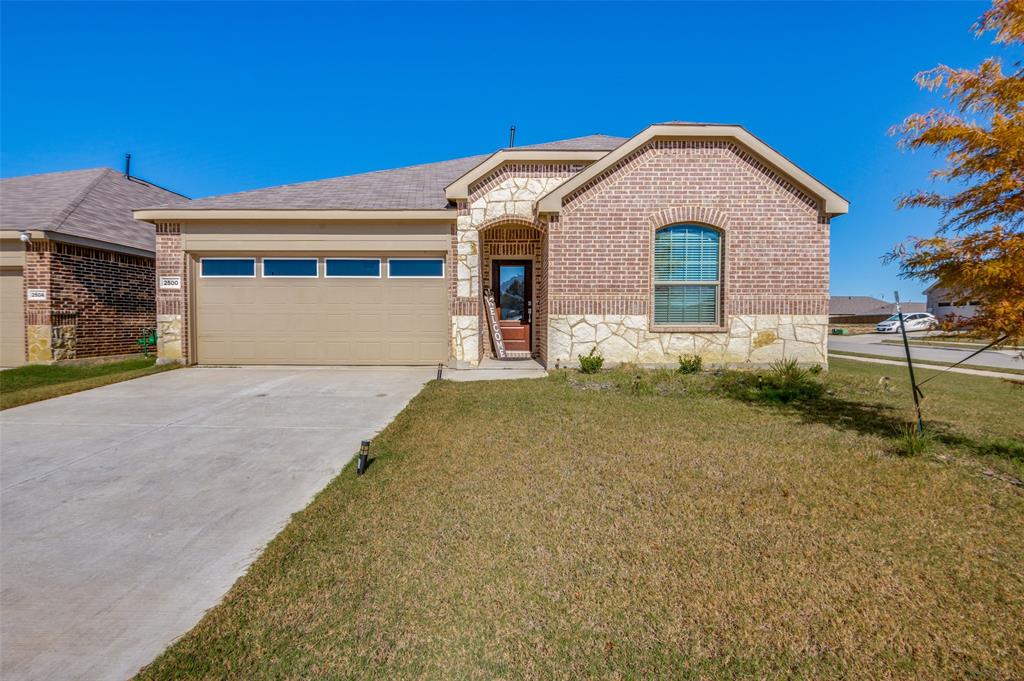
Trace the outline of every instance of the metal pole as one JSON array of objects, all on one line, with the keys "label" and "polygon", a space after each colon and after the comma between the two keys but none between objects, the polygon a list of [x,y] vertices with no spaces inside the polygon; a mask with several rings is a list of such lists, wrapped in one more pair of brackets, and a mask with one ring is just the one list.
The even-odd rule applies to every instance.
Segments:
[{"label": "metal pole", "polygon": [[920,391],[917,385],[912,362],[909,343],[907,337],[903,315],[901,311],[899,296],[898,291],[894,291],[896,309],[900,324],[901,333],[903,341],[912,389],[914,404],[917,420],[917,429],[919,434],[923,433],[923,423],[919,399]]}]

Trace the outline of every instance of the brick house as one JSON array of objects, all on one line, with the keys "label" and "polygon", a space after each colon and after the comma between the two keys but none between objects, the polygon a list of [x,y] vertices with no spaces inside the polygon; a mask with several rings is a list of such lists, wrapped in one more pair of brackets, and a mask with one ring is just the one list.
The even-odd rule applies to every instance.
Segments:
[{"label": "brick house", "polygon": [[594,347],[611,363],[675,364],[681,354],[699,354],[714,364],[760,365],[784,357],[825,365],[829,299],[829,228],[832,217],[847,213],[848,202],[740,126],[672,123],[651,126],[630,139],[598,135],[500,150],[493,154],[202,199],[181,206],[159,205],[135,211],[135,217],[155,224],[157,236],[159,354],[163,360],[189,363],[432,364],[473,367],[490,356],[533,357],[548,366],[571,365]]},{"label": "brick house", "polygon": [[154,230],[152,225],[132,219],[131,208],[149,203],[180,201],[183,197],[138,179],[106,168],[17,177],[0,180],[0,314],[0,366],[15,366],[28,362],[43,362],[122,355],[140,351],[136,342],[143,329],[155,327],[154,264]]}]

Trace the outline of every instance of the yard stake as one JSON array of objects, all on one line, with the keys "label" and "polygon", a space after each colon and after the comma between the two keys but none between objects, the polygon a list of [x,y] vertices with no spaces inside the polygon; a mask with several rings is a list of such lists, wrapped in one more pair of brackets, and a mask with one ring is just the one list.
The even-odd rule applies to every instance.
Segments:
[{"label": "yard stake", "polygon": [[917,430],[919,434],[923,433],[923,422],[922,418],[919,398],[922,394],[917,385],[914,372],[909,345],[906,332],[903,315],[901,311],[898,291],[894,291],[897,315],[899,319],[902,338],[906,356],[910,379],[912,387],[912,392],[917,420]]}]

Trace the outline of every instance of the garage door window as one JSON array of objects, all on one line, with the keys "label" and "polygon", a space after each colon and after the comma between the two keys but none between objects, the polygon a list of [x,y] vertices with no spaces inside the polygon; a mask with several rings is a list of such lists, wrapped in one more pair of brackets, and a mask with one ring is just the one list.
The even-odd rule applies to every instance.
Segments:
[{"label": "garage door window", "polygon": [[444,260],[440,258],[421,258],[417,259],[410,258],[406,259],[388,259],[388,277],[393,278],[444,278]]},{"label": "garage door window", "polygon": [[255,259],[249,258],[203,258],[200,263],[201,277],[234,277],[251,278],[255,277]]},{"label": "garage door window", "polygon": [[381,260],[374,258],[365,259],[353,258],[329,258],[325,260],[326,267],[325,271],[328,278],[380,278],[381,268]]},{"label": "garage door window", "polygon": [[268,278],[280,277],[303,278],[318,278],[318,260],[314,258],[264,258],[262,261],[263,277]]}]

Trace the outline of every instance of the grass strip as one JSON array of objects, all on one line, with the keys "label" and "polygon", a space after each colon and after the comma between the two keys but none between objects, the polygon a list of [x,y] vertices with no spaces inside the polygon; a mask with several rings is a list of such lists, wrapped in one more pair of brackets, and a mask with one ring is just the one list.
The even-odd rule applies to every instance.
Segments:
[{"label": "grass strip", "polygon": [[62,365],[28,365],[0,372],[0,410],[6,409],[60,396],[179,368],[177,364],[156,365],[154,357],[90,364]]}]

